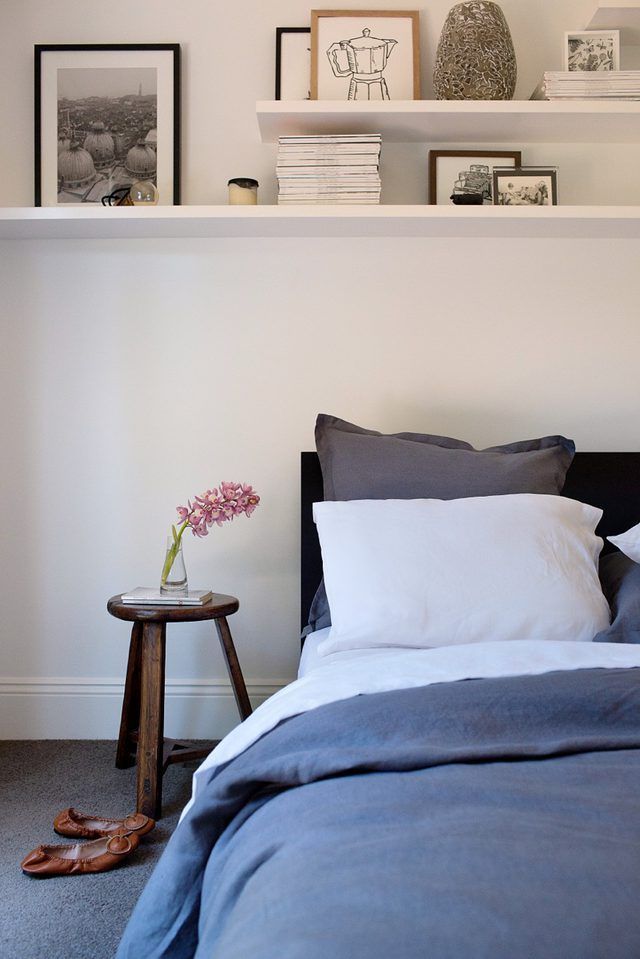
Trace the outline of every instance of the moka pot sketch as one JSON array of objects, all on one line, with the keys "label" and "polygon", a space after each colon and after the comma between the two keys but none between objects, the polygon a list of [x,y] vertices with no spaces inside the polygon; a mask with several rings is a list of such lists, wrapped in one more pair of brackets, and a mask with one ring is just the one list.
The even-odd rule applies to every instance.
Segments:
[{"label": "moka pot sketch", "polygon": [[397,42],[396,40],[371,37],[369,28],[364,28],[361,36],[352,39],[335,42],[326,51],[332,71],[336,77],[350,77],[347,100],[371,99],[372,87],[374,90],[374,99],[390,100],[390,96],[386,81],[383,75],[390,55]]}]

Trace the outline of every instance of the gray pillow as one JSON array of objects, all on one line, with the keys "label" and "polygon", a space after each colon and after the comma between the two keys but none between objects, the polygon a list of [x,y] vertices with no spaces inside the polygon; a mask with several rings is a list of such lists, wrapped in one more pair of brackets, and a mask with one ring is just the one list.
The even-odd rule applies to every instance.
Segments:
[{"label": "gray pillow", "polygon": [[555,494],[561,491],[575,451],[574,443],[561,436],[552,436],[494,447],[479,451],[466,442],[448,437],[412,433],[384,434],[364,429],[332,416],[321,414],[317,419],[315,432],[316,444],[322,470],[325,500],[438,498],[447,500],[473,496],[494,495],[525,492]]},{"label": "gray pillow", "polygon": [[599,642],[640,644],[640,565],[634,562],[619,550],[601,557],[599,571],[602,588],[611,609],[612,617],[611,626],[594,636],[594,642]]},{"label": "gray pillow", "polygon": [[[464,441],[436,435],[411,433],[384,434],[362,428],[333,416],[321,413],[317,418],[315,431],[316,445],[321,465],[325,500],[438,498],[446,500],[476,496],[522,493],[559,494],[575,452],[575,443],[561,436],[551,436],[494,447],[479,451]],[[331,625],[328,603],[322,582],[312,603],[306,633]]]}]

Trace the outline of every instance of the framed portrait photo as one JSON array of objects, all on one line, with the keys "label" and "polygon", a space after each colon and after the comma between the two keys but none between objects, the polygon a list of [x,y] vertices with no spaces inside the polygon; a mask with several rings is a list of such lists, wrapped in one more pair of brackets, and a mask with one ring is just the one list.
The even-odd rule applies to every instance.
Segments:
[{"label": "framed portrait photo", "polygon": [[495,166],[504,167],[521,167],[521,151],[479,150],[460,150],[429,151],[429,203],[440,205],[454,204],[454,197],[463,197],[471,195],[481,195],[483,204],[493,204],[493,170]]},{"label": "framed portrait photo", "polygon": [[309,27],[276,27],[275,100],[310,100],[311,56],[311,44],[310,37],[311,31]]},{"label": "framed portrait photo", "polygon": [[574,31],[565,33],[564,56],[564,70],[572,72],[580,72],[615,71],[620,69],[620,30],[598,30],[596,31]]},{"label": "framed portrait photo", "polygon": [[311,100],[407,100],[420,99],[419,11],[313,10],[311,14]]},{"label": "framed portrait photo", "polygon": [[550,167],[542,168],[525,167],[511,168],[493,168],[493,205],[530,206],[546,206],[557,205],[557,169]]},{"label": "framed portrait photo", "polygon": [[178,44],[99,44],[93,45],[35,45],[35,206],[53,206],[64,204],[101,203],[102,198],[139,180],[151,180],[156,188],[160,205],[172,205],[180,203],[180,48]]}]

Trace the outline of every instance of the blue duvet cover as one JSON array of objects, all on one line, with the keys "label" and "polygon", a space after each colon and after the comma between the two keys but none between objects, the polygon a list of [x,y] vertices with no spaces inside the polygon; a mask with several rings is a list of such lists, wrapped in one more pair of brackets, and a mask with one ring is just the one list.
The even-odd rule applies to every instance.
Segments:
[{"label": "blue duvet cover", "polygon": [[640,669],[587,669],[508,678],[471,680],[353,697],[286,720],[226,765],[212,770],[194,805],[178,827],[133,914],[118,953],[119,959],[360,959],[637,959],[640,955]]}]

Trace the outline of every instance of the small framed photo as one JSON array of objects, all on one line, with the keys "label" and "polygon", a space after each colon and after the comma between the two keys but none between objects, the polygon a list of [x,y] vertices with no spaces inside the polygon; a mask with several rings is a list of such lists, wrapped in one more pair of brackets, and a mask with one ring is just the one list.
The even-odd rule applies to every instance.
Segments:
[{"label": "small framed photo", "polygon": [[310,91],[311,63],[311,44],[310,37],[311,31],[309,27],[276,27],[276,51],[275,100],[309,100],[311,96]]},{"label": "small framed photo", "polygon": [[419,11],[313,10],[311,14],[311,100],[408,100],[420,98]]},{"label": "small framed photo", "polygon": [[511,168],[493,168],[493,205],[544,206],[557,205],[557,169],[552,167],[539,168],[526,167]]},{"label": "small framed photo", "polygon": [[620,70],[620,30],[602,30],[600,31],[574,31],[565,33],[564,58],[565,71],[576,72],[615,71]]},{"label": "small framed photo", "polygon": [[521,167],[521,151],[479,150],[445,150],[429,152],[429,203],[440,205],[452,204],[457,201],[453,198],[481,194],[483,204],[493,204],[493,168],[497,166],[502,167]]},{"label": "small framed photo", "polygon": [[139,180],[150,180],[157,187],[159,204],[172,205],[180,203],[180,46],[176,44],[93,44],[89,45],[35,45],[35,206],[46,206],[91,203],[97,204],[116,190],[126,189]]}]

